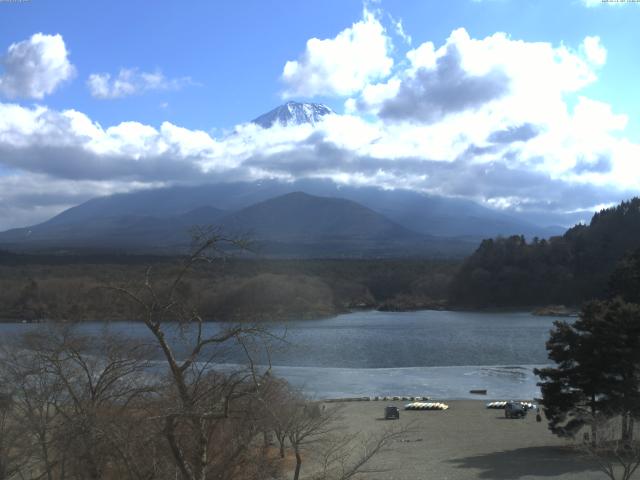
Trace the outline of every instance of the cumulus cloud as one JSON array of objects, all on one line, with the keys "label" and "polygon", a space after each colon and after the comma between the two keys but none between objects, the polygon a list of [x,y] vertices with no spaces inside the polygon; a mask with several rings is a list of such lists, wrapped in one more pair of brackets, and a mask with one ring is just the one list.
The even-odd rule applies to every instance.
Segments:
[{"label": "cumulus cloud", "polygon": [[306,48],[300,59],[286,62],[281,79],[287,85],[283,97],[312,97],[320,95],[331,96],[344,96],[356,93],[372,81],[387,76],[391,71],[393,60],[391,56],[391,43],[383,26],[373,13],[364,9],[363,18],[331,39],[322,39],[313,38],[307,41]]},{"label": "cumulus cloud", "polygon": [[519,141],[525,142],[535,137],[540,133],[537,127],[529,123],[524,123],[526,124],[515,126],[511,126],[505,129],[494,132],[488,137],[488,142],[501,143],[511,143]]},{"label": "cumulus cloud", "polygon": [[[80,111],[0,103],[0,168],[12,170],[12,178],[25,180],[24,185],[0,176],[0,199],[17,208],[35,207],[29,218],[50,213],[37,185],[47,184],[51,202],[61,208],[86,196],[167,184],[270,179],[326,179],[342,184],[411,189],[428,193],[466,198],[509,211],[582,211],[597,205],[619,201],[640,189],[640,145],[623,138],[628,116],[615,111],[609,104],[579,95],[582,88],[596,81],[602,58],[586,52],[601,41],[586,41],[574,48],[542,42],[524,42],[500,33],[476,40],[461,28],[453,32],[442,46],[427,42],[412,49],[387,78],[361,80],[366,86],[351,98],[349,113],[326,116],[315,125],[276,126],[266,130],[252,123],[237,125],[232,134],[218,136],[165,122],[156,127],[132,121],[104,127]],[[68,197],[76,186],[77,196]]]},{"label": "cumulus cloud", "polygon": [[452,44],[447,47],[446,53],[437,59],[435,69],[420,68],[415,73],[401,82],[395,96],[384,101],[379,112],[380,118],[394,120],[414,120],[428,123],[436,121],[447,114],[475,108],[505,95],[509,89],[509,79],[503,71],[497,68],[481,75],[470,75],[461,65],[461,56],[456,46]]},{"label": "cumulus cloud", "polygon": [[605,173],[610,171],[612,167],[611,159],[605,155],[600,155],[595,158],[587,159],[579,159],[574,167],[574,171],[578,174],[589,172]]},{"label": "cumulus cloud", "polygon": [[[23,219],[45,218],[53,212],[95,195],[168,184],[241,180],[278,179],[290,181],[306,178],[331,180],[341,184],[379,186],[386,188],[406,188],[437,194],[470,198],[497,207],[511,209],[568,208],[577,209],[617,200],[620,195],[640,187],[638,167],[634,158],[639,158],[640,146],[618,140],[607,130],[594,135],[594,117],[602,118],[604,106],[584,98],[570,114],[562,130],[549,132],[531,124],[515,124],[499,129],[493,122],[473,131],[476,117],[443,120],[435,124],[398,126],[380,121],[371,122],[354,115],[333,115],[313,126],[275,127],[265,130],[254,124],[239,125],[233,134],[215,139],[205,132],[187,129],[165,122],[158,128],[136,122],[126,122],[104,128],[80,112],[0,104],[0,165],[19,173],[10,178],[0,177],[1,198],[14,209],[3,222],[16,224],[10,215],[17,215],[30,204],[34,210]],[[621,127],[624,119],[609,111],[612,128]],[[48,198],[42,198],[41,187],[46,182]],[[468,134],[461,137],[461,125],[466,125]]]},{"label": "cumulus cloud", "polygon": [[432,42],[425,42],[406,54],[409,66],[382,82],[368,84],[354,102],[361,111],[373,112],[394,121],[406,120],[432,122],[448,114],[464,110],[482,108],[494,118],[504,116],[520,123],[544,123],[551,117],[562,115],[566,108],[563,96],[577,91],[597,80],[597,70],[605,59],[601,54],[599,41],[587,40],[589,55],[584,45],[575,50],[563,45],[555,46],[546,42],[527,42],[512,39],[503,32],[480,39],[471,38],[467,31],[461,28],[453,31],[443,46],[436,48]]},{"label": "cumulus cloud", "polygon": [[607,51],[602,45],[599,36],[586,36],[583,42],[582,47],[587,59],[592,63],[598,66],[602,66],[606,63],[607,55]]},{"label": "cumulus cloud", "polygon": [[61,35],[48,35],[40,33],[36,33],[26,40],[11,44],[5,54],[0,57],[0,95],[11,99],[20,97],[25,98],[41,99],[50,94],[64,82],[72,78],[75,73],[75,67],[70,63],[65,43]]},{"label": "cumulus cloud", "polygon": [[134,68],[122,68],[115,77],[107,73],[95,73],[90,75],[87,81],[87,85],[93,97],[101,99],[112,99],[141,94],[146,93],[150,91],[175,90],[181,89],[185,86],[192,85],[193,81],[188,77],[169,79],[159,71],[151,72],[144,72]]},{"label": "cumulus cloud", "polygon": [[151,181],[170,178],[187,179],[200,174],[199,161],[214,155],[218,143],[204,132],[188,130],[164,121],[159,129],[136,122],[126,122],[104,129],[84,114],[73,110],[59,112],[40,106],[28,108],[13,104],[0,104],[0,162],[11,168],[46,174],[60,178],[100,180],[125,179],[132,181]]}]

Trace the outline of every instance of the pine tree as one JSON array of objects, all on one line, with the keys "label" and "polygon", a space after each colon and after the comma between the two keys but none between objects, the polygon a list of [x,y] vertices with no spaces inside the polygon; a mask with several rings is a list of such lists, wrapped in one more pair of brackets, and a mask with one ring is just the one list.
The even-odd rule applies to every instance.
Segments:
[{"label": "pine tree", "polygon": [[640,248],[625,256],[618,264],[610,278],[609,285],[609,292],[611,296],[621,296],[625,301],[640,304]]},{"label": "pine tree", "polygon": [[617,298],[608,302],[597,301],[591,302],[584,307],[579,320],[572,324],[565,322],[556,322],[547,345],[550,359],[556,363],[556,367],[536,369],[535,373],[541,377],[542,403],[552,432],[561,436],[574,436],[583,426],[590,425],[593,443],[597,438],[596,425],[601,418],[621,417],[623,424],[622,434],[625,440],[632,440],[633,421],[640,416],[640,307]]}]

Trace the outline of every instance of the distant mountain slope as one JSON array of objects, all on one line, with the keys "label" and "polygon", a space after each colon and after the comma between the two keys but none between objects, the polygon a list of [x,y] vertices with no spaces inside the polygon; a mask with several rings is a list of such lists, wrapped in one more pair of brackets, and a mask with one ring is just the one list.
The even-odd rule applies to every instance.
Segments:
[{"label": "distant mountain slope", "polygon": [[226,212],[210,207],[202,207],[181,214],[161,218],[144,215],[121,215],[86,217],[73,221],[67,217],[61,220],[57,217],[47,222],[27,228],[15,229],[0,233],[0,244],[19,249],[76,248],[145,250],[145,249],[187,244],[190,238],[189,230],[195,225],[215,224]]},{"label": "distant mountain slope", "polygon": [[445,236],[464,236],[479,239],[501,235],[523,234],[530,237],[537,236],[544,237],[562,233],[563,229],[541,227],[492,209],[488,209],[468,200],[431,196],[403,189],[385,190],[373,187],[358,187],[340,186],[329,181],[303,180],[289,183],[274,181],[228,183],[192,186],[179,186],[121,194],[94,199],[67,210],[45,223],[52,224],[71,224],[102,217],[114,217],[127,215],[151,216],[160,218],[179,215],[203,206],[211,206],[222,210],[233,211],[288,193],[299,191],[318,196],[343,198],[357,202],[383,215],[402,226],[426,235]]},{"label": "distant mountain slope", "polygon": [[536,236],[545,237],[563,233],[564,229],[557,227],[547,229],[521,219],[515,218],[502,212],[484,207],[472,201],[456,198],[440,197],[402,189],[386,190],[373,187],[358,187],[338,186],[330,182],[307,182],[303,181],[299,183],[300,189],[309,193],[340,197],[352,200],[381,213],[399,224],[423,234],[443,236],[465,236],[479,239],[500,235],[524,234],[531,237]]},{"label": "distant mountain slope", "polygon": [[286,126],[309,124],[315,125],[323,116],[335,113],[328,107],[322,104],[310,103],[288,102],[256,118],[252,122],[264,128],[270,128],[275,125]]},{"label": "distant mountain slope", "polygon": [[336,198],[317,197],[301,192],[293,192],[250,206],[223,218],[220,223],[228,230],[239,231],[251,230],[259,238],[267,240],[290,241],[317,241],[338,239],[352,241],[369,240],[405,241],[419,239],[419,235],[389,220],[382,215],[352,201]]},{"label": "distant mountain slope", "polygon": [[276,256],[352,257],[460,256],[470,253],[476,242],[421,235],[393,222],[377,212],[349,200],[314,196],[299,192],[293,192],[257,203],[231,213],[211,207],[201,207],[178,215],[159,217],[138,215],[97,216],[73,222],[68,219],[51,221],[25,229],[15,229],[0,234],[0,245],[20,251],[63,249],[106,250],[152,253],[182,251],[190,245],[191,239],[189,229],[194,225],[218,225],[230,234],[247,235],[257,253]]},{"label": "distant mountain slope", "polygon": [[524,306],[554,304],[565,304],[578,305],[585,300],[606,295],[609,278],[617,262],[630,252],[640,248],[640,198],[635,198],[616,207],[603,210],[594,215],[589,225],[578,225],[570,229],[563,236],[552,238],[548,241],[527,242],[524,238],[517,236],[483,241],[479,248],[466,261],[453,282],[452,295],[455,303],[472,306]]},{"label": "distant mountain slope", "polygon": [[[98,197],[66,210],[40,225],[52,225],[75,224],[98,218],[116,217],[131,215],[163,218],[177,216],[205,206],[215,207],[216,197],[212,198],[210,186],[196,186],[192,187],[175,187],[144,190],[123,194],[116,194],[104,197]],[[226,194],[223,187],[219,192],[222,197]]]},{"label": "distant mountain slope", "polygon": [[413,256],[424,257],[460,256],[468,254],[476,244],[467,240],[435,237],[418,234],[392,221],[380,214],[355,202],[339,198],[313,196],[302,192],[293,192],[252,205],[222,218],[219,223],[225,231],[240,234],[248,234],[249,238],[256,239],[255,245],[259,252],[274,255],[317,257],[401,257]]}]

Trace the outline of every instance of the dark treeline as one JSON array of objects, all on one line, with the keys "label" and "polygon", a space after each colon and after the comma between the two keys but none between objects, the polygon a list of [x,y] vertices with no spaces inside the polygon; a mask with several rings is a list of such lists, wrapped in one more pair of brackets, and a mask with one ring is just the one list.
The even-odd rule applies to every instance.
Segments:
[{"label": "dark treeline", "polygon": [[[453,261],[431,260],[268,260],[231,258],[223,262],[198,265],[183,286],[195,300],[197,308],[205,318],[223,320],[270,320],[292,318],[314,318],[333,315],[355,309],[378,308],[388,310],[401,310],[445,305],[448,285],[460,264]],[[0,318],[12,320],[21,319],[35,321],[46,318],[105,320],[133,319],[130,306],[110,290],[108,286],[139,280],[145,276],[147,265],[151,265],[150,274],[160,282],[165,278],[170,278],[180,266],[180,259],[161,258],[146,263],[131,257],[98,258],[80,257],[25,256],[26,261],[16,261],[16,257],[10,255],[0,259]]]},{"label": "dark treeline", "polygon": [[565,235],[547,240],[534,239],[529,243],[521,236],[484,240],[474,254],[466,260],[451,285],[451,301],[458,305],[481,307],[507,307],[561,304],[576,306],[591,298],[601,298],[608,295],[609,278],[619,261],[640,247],[640,198],[634,198],[615,207],[602,210],[594,215],[589,225],[578,225],[567,231]]},{"label": "dark treeline", "polygon": [[70,252],[50,253],[52,252],[32,253],[24,253],[0,249],[0,265],[5,266],[46,265],[61,265],[104,264],[113,264],[146,265],[156,263],[171,262],[173,257],[158,255],[148,255],[98,251],[80,250]]}]

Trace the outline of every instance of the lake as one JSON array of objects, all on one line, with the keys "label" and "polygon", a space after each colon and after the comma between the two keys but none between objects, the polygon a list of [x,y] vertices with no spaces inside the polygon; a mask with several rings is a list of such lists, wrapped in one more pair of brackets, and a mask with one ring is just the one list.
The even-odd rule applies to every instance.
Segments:
[{"label": "lake", "polygon": [[[425,395],[441,399],[480,398],[469,393],[470,389],[488,389],[487,399],[532,398],[540,395],[532,369],[548,363],[545,346],[553,321],[561,318],[535,316],[529,313],[490,313],[441,311],[393,312],[366,311],[346,314],[327,319],[267,324],[276,337],[283,337],[285,341],[269,341],[269,354],[275,373],[286,378],[311,396],[319,398],[384,395]],[[119,322],[110,324],[90,323],[80,326],[85,333],[99,334],[106,329],[138,338],[147,338],[149,334],[141,323]],[[239,348],[230,348],[219,361],[227,368],[244,360]],[[40,327],[36,325],[0,324],[2,339],[10,338],[10,334]],[[212,332],[220,330],[225,324],[211,323],[206,328]],[[261,363],[267,363],[261,344],[256,353]],[[175,339],[179,343],[179,335],[174,331]]]}]

